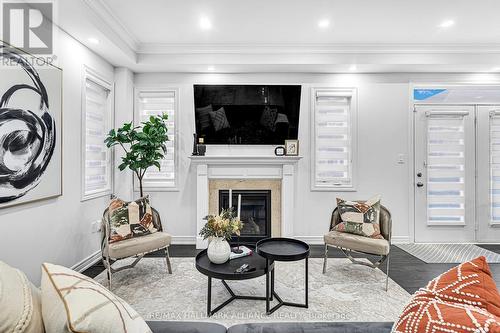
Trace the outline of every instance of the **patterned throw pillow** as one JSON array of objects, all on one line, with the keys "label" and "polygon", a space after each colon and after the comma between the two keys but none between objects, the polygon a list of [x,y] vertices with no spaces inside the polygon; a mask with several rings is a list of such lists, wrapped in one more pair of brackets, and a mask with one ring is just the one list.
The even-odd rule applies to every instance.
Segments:
[{"label": "patterned throw pillow", "polygon": [[485,257],[481,257],[459,265],[442,274],[434,279],[425,287],[416,292],[393,327],[393,332],[399,333],[414,332],[488,332],[500,333],[500,297]]},{"label": "patterned throw pillow", "polygon": [[142,317],[123,300],[92,279],[62,266],[44,263],[42,267],[42,276],[41,289],[43,307],[42,311],[46,332],[53,332],[64,333],[75,332],[98,333],[150,333],[151,331]]},{"label": "patterned throw pillow", "polygon": [[262,113],[260,120],[260,124],[267,129],[271,131],[275,131],[275,124],[278,113],[276,108],[271,108],[267,106],[266,107]]},{"label": "patterned throw pillow", "polygon": [[336,225],[333,230],[341,232],[350,233],[367,237],[383,239],[380,229],[380,196],[377,196],[365,202],[358,202],[348,201],[338,198],[337,199],[337,206],[342,222]]},{"label": "patterned throw pillow", "polygon": [[110,243],[111,243],[134,237],[141,236],[153,233],[157,231],[154,225],[152,212],[148,195],[135,201],[127,202],[117,198],[112,200],[109,206],[109,211]]},{"label": "patterned throw pillow", "polygon": [[200,130],[203,131],[211,127],[211,123],[210,114],[213,110],[212,104],[207,106],[199,108],[196,108],[197,120]]},{"label": "patterned throw pillow", "polygon": [[215,131],[219,131],[223,129],[231,127],[230,126],[225,111],[223,107],[221,107],[221,108],[215,111],[209,113],[214,127]]}]

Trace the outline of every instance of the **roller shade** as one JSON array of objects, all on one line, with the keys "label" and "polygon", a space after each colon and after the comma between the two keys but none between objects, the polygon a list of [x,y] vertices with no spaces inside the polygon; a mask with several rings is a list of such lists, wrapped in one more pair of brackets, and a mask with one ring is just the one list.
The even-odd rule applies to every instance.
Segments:
[{"label": "roller shade", "polygon": [[176,165],[175,124],[177,104],[177,100],[176,91],[172,90],[166,90],[164,91],[140,91],[138,94],[138,105],[139,123],[148,120],[150,116],[164,114],[168,114],[168,120],[165,122],[168,129],[168,134],[169,140],[166,144],[167,150],[165,158],[160,161],[161,168],[151,167],[148,169],[143,179],[143,186],[146,188],[154,188],[175,187],[176,183]]}]

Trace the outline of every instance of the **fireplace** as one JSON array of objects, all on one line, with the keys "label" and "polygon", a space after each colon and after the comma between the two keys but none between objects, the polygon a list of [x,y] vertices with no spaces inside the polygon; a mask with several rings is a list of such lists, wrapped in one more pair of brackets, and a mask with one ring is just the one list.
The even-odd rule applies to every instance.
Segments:
[{"label": "fireplace", "polygon": [[[232,206],[235,213],[237,212],[238,197],[241,193],[241,209],[240,218],[244,225],[241,233],[240,242],[254,243],[265,238],[271,237],[271,190],[232,190]],[[219,190],[219,211],[229,207],[229,190]],[[233,237],[233,241],[235,241],[237,237]]]}]

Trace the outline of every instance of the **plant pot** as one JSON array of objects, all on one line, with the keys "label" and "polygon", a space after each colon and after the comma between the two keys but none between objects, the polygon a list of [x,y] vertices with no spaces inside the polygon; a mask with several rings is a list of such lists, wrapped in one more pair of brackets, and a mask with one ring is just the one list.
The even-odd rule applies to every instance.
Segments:
[{"label": "plant pot", "polygon": [[214,237],[209,243],[207,251],[207,254],[210,261],[215,264],[222,264],[228,261],[231,253],[230,246],[226,239],[222,237]]}]

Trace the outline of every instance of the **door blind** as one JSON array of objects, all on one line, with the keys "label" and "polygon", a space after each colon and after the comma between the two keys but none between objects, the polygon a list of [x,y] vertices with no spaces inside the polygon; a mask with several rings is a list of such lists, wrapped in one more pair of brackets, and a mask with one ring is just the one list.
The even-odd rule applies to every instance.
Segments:
[{"label": "door blind", "polygon": [[84,137],[85,143],[84,166],[84,196],[89,196],[100,193],[111,191],[111,156],[110,151],[106,146],[104,142],[105,137],[110,128],[111,117],[108,98],[110,93],[108,89],[96,83],[91,80],[87,79],[85,83],[85,130]]},{"label": "door blind", "polygon": [[465,224],[465,130],[464,115],[460,114],[451,114],[447,115],[442,113],[434,115],[428,115],[427,130],[427,212],[428,224],[442,224],[446,225],[461,224]]},{"label": "door blind", "polygon": [[324,187],[352,187],[352,133],[351,96],[341,96],[337,93],[333,93],[329,91],[316,91],[314,102],[314,116],[315,136],[314,140],[315,146],[314,178],[315,186],[319,188]]},{"label": "door blind", "polygon": [[490,148],[490,187],[491,223],[496,224],[500,224],[500,113],[494,112],[490,112]]},{"label": "door blind", "polygon": [[150,116],[157,115],[168,114],[168,120],[164,121],[168,129],[167,133],[169,140],[166,144],[167,151],[164,158],[160,162],[160,170],[153,166],[148,169],[143,179],[143,187],[148,188],[175,187],[176,172],[175,157],[176,153],[175,149],[175,121],[177,100],[176,91],[172,90],[167,90],[163,91],[143,91],[139,92],[138,97],[139,120],[142,122],[148,120]]}]

